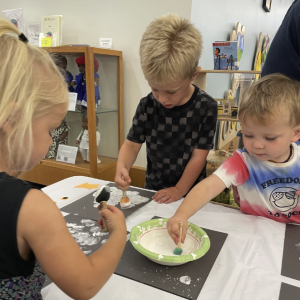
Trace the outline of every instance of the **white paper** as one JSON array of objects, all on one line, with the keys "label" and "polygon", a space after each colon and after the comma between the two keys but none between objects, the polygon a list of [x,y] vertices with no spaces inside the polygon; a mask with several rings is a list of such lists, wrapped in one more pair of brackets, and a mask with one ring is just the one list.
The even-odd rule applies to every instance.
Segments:
[{"label": "white paper", "polygon": [[112,49],[112,38],[100,38],[100,47],[103,48]]},{"label": "white paper", "polygon": [[39,36],[41,28],[41,26],[39,22],[33,22],[31,23],[27,23],[28,35],[28,39],[30,44],[37,46],[39,46]]},{"label": "white paper", "polygon": [[23,12],[22,8],[17,8],[19,9],[4,10],[3,12],[10,21],[11,22],[18,28],[21,33],[25,33],[24,30],[23,16]]},{"label": "white paper", "polygon": [[43,38],[45,37],[43,33],[39,33],[39,45],[41,48],[42,44],[43,43],[41,43]]},{"label": "white paper", "polygon": [[58,46],[61,45],[62,35],[62,15],[51,15],[49,16],[42,16],[41,19],[41,31],[44,35],[46,37],[51,37],[52,39],[52,47]]},{"label": "white paper", "polygon": [[77,93],[73,93],[69,92],[69,106],[68,111],[75,111],[77,99]]},{"label": "white paper", "polygon": [[76,147],[69,146],[63,145],[59,145],[58,147],[58,151],[57,155],[56,160],[59,161],[66,163],[75,164],[78,148]]}]

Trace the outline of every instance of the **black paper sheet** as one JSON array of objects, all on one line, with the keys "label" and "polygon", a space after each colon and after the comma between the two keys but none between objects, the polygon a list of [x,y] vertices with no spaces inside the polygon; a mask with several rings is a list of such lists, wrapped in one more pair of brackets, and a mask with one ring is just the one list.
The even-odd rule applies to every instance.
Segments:
[{"label": "black paper sheet", "polygon": [[[61,208],[61,211],[74,214],[78,214],[79,215],[93,220],[97,220],[100,219],[99,210],[95,207],[94,206],[94,199],[93,195],[95,191],[94,191],[89,194],[66,206]],[[154,192],[153,192],[141,189],[133,188],[129,188],[128,191],[134,191],[138,193],[142,196],[150,199],[149,200],[148,202],[142,203],[131,208],[123,209],[122,210],[126,218],[138,209],[145,205],[152,200],[152,196],[156,193]],[[106,184],[111,187],[116,187],[114,183],[109,183],[111,184]],[[120,204],[119,204],[115,206],[120,209]]]},{"label": "black paper sheet", "polygon": [[[150,260],[146,257],[138,252],[132,245],[130,241],[127,241],[121,260],[117,267],[115,273],[122,276],[139,282],[162,290],[179,296],[188,299],[196,300],[219,254],[228,235],[224,233],[203,228],[209,237],[211,242],[211,246],[208,252],[201,258],[178,266],[166,266],[158,264]],[[183,276],[188,276],[192,279],[189,285],[181,282],[179,278]]]}]

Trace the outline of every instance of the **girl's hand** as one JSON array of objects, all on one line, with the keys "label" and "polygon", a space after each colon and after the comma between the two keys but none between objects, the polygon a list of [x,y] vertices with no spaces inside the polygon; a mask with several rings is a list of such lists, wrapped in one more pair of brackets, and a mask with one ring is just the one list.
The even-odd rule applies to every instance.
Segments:
[{"label": "girl's hand", "polygon": [[182,237],[181,242],[184,243],[186,237],[187,227],[188,224],[187,219],[185,216],[177,214],[176,214],[168,220],[167,225],[167,229],[170,236],[173,240],[176,245],[178,244],[179,240],[180,233],[179,226],[179,222],[183,222],[182,233]]},{"label": "girl's hand", "polygon": [[[125,218],[123,212],[114,206],[108,205],[107,206],[108,209],[105,209],[99,212],[101,216],[106,218],[106,221],[108,229],[110,234],[112,234],[117,231],[120,232],[127,234]],[[101,218],[98,222],[101,228],[102,230],[103,228],[103,223]],[[100,209],[100,206],[98,206],[98,209]]]}]

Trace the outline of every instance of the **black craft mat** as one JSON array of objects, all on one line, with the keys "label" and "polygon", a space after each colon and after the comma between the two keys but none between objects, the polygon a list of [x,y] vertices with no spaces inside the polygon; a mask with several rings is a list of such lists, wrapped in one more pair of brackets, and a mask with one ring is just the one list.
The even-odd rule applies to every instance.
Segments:
[{"label": "black craft mat", "polygon": [[281,283],[281,288],[279,298],[278,300],[299,300],[300,296],[300,288],[298,287],[293,286],[285,283]]},{"label": "black craft mat", "polygon": [[[184,298],[193,300],[197,298],[215,262],[223,246],[228,234],[203,228],[209,237],[211,242],[211,246],[208,252],[201,258],[179,266],[166,266],[155,263],[151,261],[146,257],[138,252],[132,245],[130,241],[127,241],[121,260],[116,269],[115,273],[122,276],[136,281],[159,289],[179,296]],[[188,285],[180,282],[180,276],[189,276],[192,282]]]},{"label": "black craft mat", "polygon": [[[78,245],[81,247],[82,251],[91,251],[90,253],[86,253],[87,257],[88,256],[99,249],[103,244],[101,243],[108,239],[109,235],[108,232],[106,235],[104,232],[104,235],[98,237],[100,240],[97,244],[93,245]],[[64,217],[66,223],[77,223],[75,224],[81,226],[83,225],[82,220],[87,220],[86,218],[81,216],[70,214]],[[101,232],[102,233],[103,233],[101,230],[98,224],[95,220],[91,220],[89,221],[94,222],[94,226],[84,226],[80,232],[89,232],[92,237],[93,231],[92,233],[91,228],[96,227],[98,227]],[[52,283],[52,281],[46,274],[45,279],[46,279],[43,288]]]},{"label": "black craft mat", "polygon": [[[93,219],[91,220],[96,220],[100,219],[99,211],[98,209],[94,207],[94,199],[93,195],[94,191],[93,192],[81,198],[66,206],[61,208],[61,211],[74,214],[77,214],[86,218]],[[131,188],[131,187],[127,190],[130,191],[136,191],[142,196],[149,198],[149,201],[145,203],[142,203],[131,208],[123,209],[122,210],[125,216],[125,218],[127,217],[140,208],[152,200],[152,196],[156,193],[154,192],[153,192],[141,189]],[[111,187],[116,187],[114,183],[109,183],[111,184],[106,184]],[[120,203],[115,206],[120,209]]]},{"label": "black craft mat", "polygon": [[[300,280],[300,274],[299,270],[300,266],[300,226],[296,225],[287,224],[286,227],[284,244],[282,264],[281,275],[288,277],[293,279]],[[300,295],[299,298],[300,300]]]}]

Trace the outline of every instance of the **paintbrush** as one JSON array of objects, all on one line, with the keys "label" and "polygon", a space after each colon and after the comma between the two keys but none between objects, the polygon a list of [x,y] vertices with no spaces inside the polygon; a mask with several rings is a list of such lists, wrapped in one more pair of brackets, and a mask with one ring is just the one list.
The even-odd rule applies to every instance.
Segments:
[{"label": "paintbrush", "polygon": [[[108,186],[102,185],[104,186],[99,187],[93,195],[96,202],[98,202],[100,205],[100,210],[107,209],[107,205],[106,201],[109,200],[110,196],[110,187]],[[107,223],[106,225],[106,220],[103,216],[102,218],[103,222],[103,230],[104,232],[108,232]]]},{"label": "paintbrush", "polygon": [[179,222],[180,232],[179,241],[176,248],[174,249],[173,253],[176,255],[181,255],[183,251],[181,247],[182,230],[183,223],[181,222]]},{"label": "paintbrush", "polygon": [[128,197],[127,198],[126,191],[122,191],[122,196],[120,200],[120,205],[122,209],[125,208],[126,208],[131,205],[131,202],[129,198]]}]

